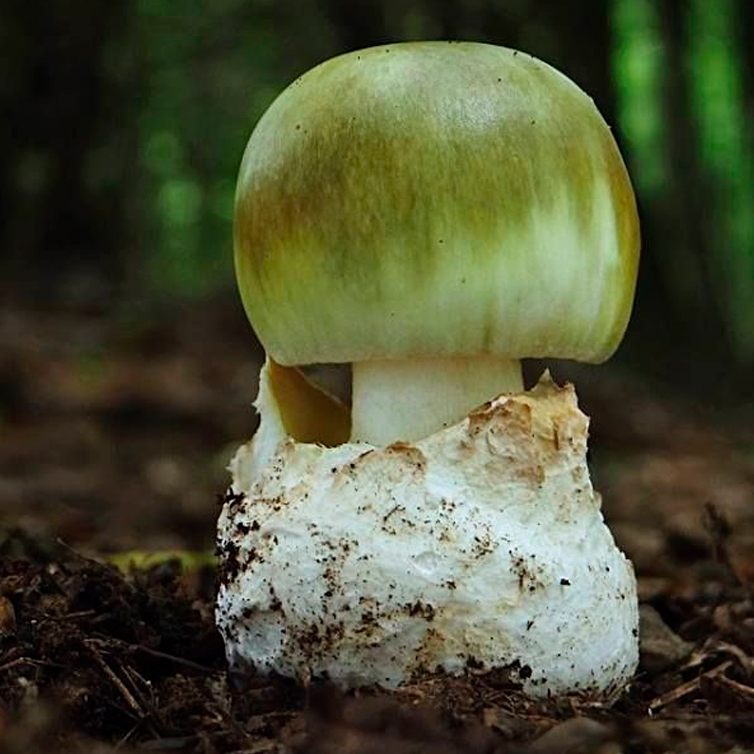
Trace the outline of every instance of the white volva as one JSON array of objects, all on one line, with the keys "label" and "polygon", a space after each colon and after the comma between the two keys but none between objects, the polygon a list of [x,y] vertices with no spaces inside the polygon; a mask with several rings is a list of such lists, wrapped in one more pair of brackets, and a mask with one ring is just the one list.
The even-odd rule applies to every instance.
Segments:
[{"label": "white volva", "polygon": [[223,565],[216,617],[232,665],[251,663],[257,670],[297,677],[324,676],[347,688],[372,683],[394,688],[440,670],[455,674],[506,668],[531,696],[569,692],[608,693],[629,680],[639,659],[636,584],[631,564],[617,548],[601,516],[599,495],[593,491],[586,463],[588,419],[578,408],[573,387],[559,388],[546,377],[530,392],[496,398],[458,423],[417,442],[380,447],[354,442],[330,448],[296,442],[287,437],[264,369],[257,403],[262,425],[255,439],[240,448],[232,462],[234,496],[224,506],[218,526]]}]

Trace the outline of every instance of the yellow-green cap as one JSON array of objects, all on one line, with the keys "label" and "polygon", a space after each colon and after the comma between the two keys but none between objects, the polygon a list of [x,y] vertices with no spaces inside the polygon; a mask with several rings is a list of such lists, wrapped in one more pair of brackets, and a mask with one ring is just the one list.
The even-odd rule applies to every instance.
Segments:
[{"label": "yellow-green cap", "polygon": [[345,54],[315,67],[291,84],[260,119],[246,147],[237,184],[234,231],[236,271],[241,295],[253,327],[269,354],[281,365],[490,354],[514,358],[551,356],[598,362],[610,357],[622,338],[631,312],[639,258],[639,229],[635,201],[627,171],[611,133],[591,99],[564,75],[528,54],[478,43],[423,42],[391,45]]}]

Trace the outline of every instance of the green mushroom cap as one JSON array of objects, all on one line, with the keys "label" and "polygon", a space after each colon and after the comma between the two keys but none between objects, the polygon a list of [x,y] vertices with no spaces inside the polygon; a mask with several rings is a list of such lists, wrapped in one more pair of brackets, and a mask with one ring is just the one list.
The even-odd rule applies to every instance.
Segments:
[{"label": "green mushroom cap", "polygon": [[592,100],[564,75],[529,55],[501,47],[474,43],[420,42],[372,48],[331,59],[298,78],[276,100],[257,124],[244,154],[237,185],[234,231],[236,272],[244,306],[258,336],[272,359],[284,365],[492,354],[508,358],[555,357],[600,363],[612,354],[623,337],[632,306],[639,259],[639,226],[633,191],[616,143]]}]

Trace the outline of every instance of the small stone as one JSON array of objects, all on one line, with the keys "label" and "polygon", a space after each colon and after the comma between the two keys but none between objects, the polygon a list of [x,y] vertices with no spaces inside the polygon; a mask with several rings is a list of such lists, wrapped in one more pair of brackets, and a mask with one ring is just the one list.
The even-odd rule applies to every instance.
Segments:
[{"label": "small stone", "polygon": [[599,747],[610,742],[613,738],[613,731],[607,726],[585,717],[575,717],[559,724],[549,730],[530,744],[529,751],[533,754],[576,754],[576,752],[593,752],[600,751]]},{"label": "small stone", "polygon": [[15,611],[13,605],[7,597],[0,596],[0,635],[8,633],[15,633],[17,627]]},{"label": "small stone", "polygon": [[645,670],[652,672],[659,672],[680,663],[690,655],[693,649],[693,645],[685,641],[669,628],[655,609],[649,605],[640,605],[640,666]]},{"label": "small stone", "polygon": [[485,727],[494,730],[497,734],[502,736],[506,740],[512,740],[523,735],[526,730],[526,722],[520,717],[514,715],[499,707],[487,707],[482,712],[482,720]]}]

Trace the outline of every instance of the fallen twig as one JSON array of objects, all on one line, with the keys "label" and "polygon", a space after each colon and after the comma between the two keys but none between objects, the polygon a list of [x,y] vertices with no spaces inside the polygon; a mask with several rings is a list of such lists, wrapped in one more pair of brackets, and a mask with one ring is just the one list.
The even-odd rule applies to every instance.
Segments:
[{"label": "fallen twig", "polygon": [[726,686],[735,692],[752,700],[754,700],[754,688],[748,686],[723,675],[716,679],[721,682]]},{"label": "fallen twig", "polygon": [[0,666],[0,672],[6,671],[24,664],[34,665],[38,665],[41,663],[39,661],[32,658],[25,657],[21,657],[10,661]]},{"label": "fallen twig", "polygon": [[657,710],[682,698],[692,692],[698,689],[703,678],[714,678],[720,676],[733,664],[734,660],[727,660],[714,668],[679,686],[657,697],[649,703],[648,708],[649,714],[653,714]]},{"label": "fallen twig", "polygon": [[208,667],[190,660],[144,646],[145,645],[125,645],[132,649],[150,655],[154,657],[168,661],[208,674],[217,674],[221,672],[219,669]]},{"label": "fallen twig", "polygon": [[85,642],[97,663],[103,671],[115,686],[129,707],[143,719],[147,718],[147,714],[142,708],[134,697],[119,678],[102,657],[91,642]]},{"label": "fallen twig", "polygon": [[709,647],[711,652],[716,651],[730,655],[736,659],[742,668],[750,677],[754,677],[754,659],[747,654],[744,650],[737,646],[723,641],[717,641]]}]

